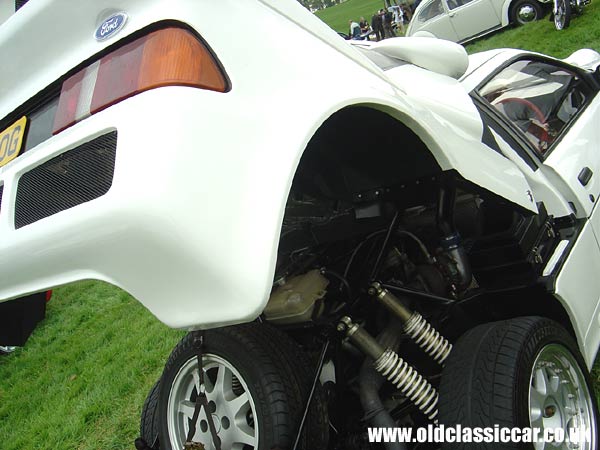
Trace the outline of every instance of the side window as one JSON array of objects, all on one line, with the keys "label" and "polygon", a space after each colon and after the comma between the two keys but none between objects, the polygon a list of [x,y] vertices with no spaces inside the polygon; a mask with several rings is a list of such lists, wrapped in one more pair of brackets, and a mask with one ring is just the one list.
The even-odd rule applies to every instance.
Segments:
[{"label": "side window", "polygon": [[442,0],[434,0],[426,5],[421,11],[417,20],[422,23],[427,21],[444,13],[444,10],[442,4]]},{"label": "side window", "polygon": [[452,10],[459,7],[467,4],[471,2],[473,0],[447,0],[447,4],[449,9]]},{"label": "side window", "polygon": [[478,90],[479,94],[522,131],[537,151],[542,158],[552,144],[586,102],[585,86],[576,74],[565,69],[542,61],[520,60],[504,69]]}]

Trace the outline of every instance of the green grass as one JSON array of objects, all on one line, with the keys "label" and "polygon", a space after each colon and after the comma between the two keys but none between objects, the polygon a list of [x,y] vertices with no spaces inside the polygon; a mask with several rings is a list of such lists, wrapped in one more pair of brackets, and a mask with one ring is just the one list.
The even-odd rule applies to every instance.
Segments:
[{"label": "green grass", "polygon": [[36,330],[23,348],[10,355],[0,357],[0,447],[4,450],[44,449],[61,450],[133,449],[133,440],[139,435],[140,410],[147,393],[159,376],[170,352],[183,333],[171,330],[157,321],[149,312],[124,292],[107,284],[89,281],[58,288],[48,306],[47,317]]},{"label": "green grass", "polygon": [[[0,357],[0,449],[5,450],[132,450],[134,439],[139,435],[140,410],[148,391],[159,376],[170,352],[184,333],[169,329],[157,321],[150,313],[123,291],[103,283],[87,281],[57,289],[48,307],[47,317],[34,332],[24,348],[18,349],[14,354]],[[591,374],[596,385],[600,384],[600,369]]]},{"label": "green grass", "polygon": [[[600,26],[597,25],[600,18],[600,3],[595,1],[585,8],[583,15],[573,18],[569,28],[560,32],[555,30],[553,22],[548,21],[548,15],[538,22],[521,27],[509,27],[466,46],[469,53],[498,48],[519,48],[539,52],[560,58],[564,58],[576,50],[582,48],[590,48],[600,51]],[[374,12],[383,6],[383,0],[348,0],[347,2],[317,12],[316,15],[336,31],[348,32],[348,19],[358,20],[362,15],[369,20]]]},{"label": "green grass", "polygon": [[[78,283],[57,289],[48,307],[47,317],[35,331],[25,347],[8,356],[0,357],[0,449],[5,450],[63,450],[132,449],[139,430],[139,413],[147,392],[160,374],[170,351],[184,333],[167,329],[144,308],[121,290],[103,283],[90,281]],[[600,1],[588,6],[583,16],[574,19],[569,29],[558,33],[547,19],[525,27],[509,29],[468,46],[470,52],[500,47],[518,47],[562,57],[583,46],[600,50],[600,27],[595,26],[600,14]],[[349,0],[342,5],[322,11],[317,14],[334,28],[344,32],[349,18],[356,20],[361,16],[368,17],[383,4],[378,0]],[[598,364],[592,376],[596,386],[600,386],[600,368]]]},{"label": "green grass", "polygon": [[372,15],[384,6],[383,0],[350,0],[330,8],[327,8],[323,10],[317,11],[316,15],[333,29],[340,32],[348,33],[349,27],[348,21],[351,19],[358,22],[362,16],[370,22]]},{"label": "green grass", "polygon": [[468,53],[497,48],[518,48],[542,53],[559,58],[564,58],[570,55],[573,51],[583,48],[591,48],[600,52],[600,28],[597,23],[600,18],[600,2],[592,2],[585,10],[583,15],[572,18],[570,27],[565,30],[557,31],[553,22],[548,21],[548,16],[537,22],[520,27],[512,27],[477,41],[467,46]]}]

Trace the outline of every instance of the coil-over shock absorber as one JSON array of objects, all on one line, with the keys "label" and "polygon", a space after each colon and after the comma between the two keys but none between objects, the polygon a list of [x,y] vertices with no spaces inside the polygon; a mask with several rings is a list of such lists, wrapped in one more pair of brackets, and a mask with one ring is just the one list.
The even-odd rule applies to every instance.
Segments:
[{"label": "coil-over shock absorber", "polygon": [[373,359],[373,367],[384,377],[391,382],[431,420],[436,423],[438,398],[437,391],[417,370],[407,363],[395,352],[390,349],[385,349],[359,325],[352,322],[351,318],[346,316],[342,318],[338,326],[338,330],[346,335],[360,350]]},{"label": "coil-over shock absorber", "polygon": [[401,321],[405,332],[429,355],[438,363],[442,365],[449,355],[453,345],[446,339],[428,322],[419,313],[408,308],[395,296],[377,282],[374,282],[369,289],[369,294],[373,296],[389,310],[397,316]]}]

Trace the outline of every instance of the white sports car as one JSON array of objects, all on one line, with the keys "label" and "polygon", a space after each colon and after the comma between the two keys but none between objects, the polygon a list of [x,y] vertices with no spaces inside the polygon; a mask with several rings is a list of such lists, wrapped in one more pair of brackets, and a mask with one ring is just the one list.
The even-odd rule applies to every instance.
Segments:
[{"label": "white sports car", "polygon": [[[0,300],[0,318],[17,308],[20,314],[37,314],[30,294],[82,279],[100,279],[125,289],[168,326],[191,331],[174,350],[143,409],[140,448],[181,449],[376,449],[366,427],[421,427],[437,423],[489,430],[499,426],[540,432],[583,430],[582,450],[597,449],[597,406],[588,374],[600,345],[600,214],[595,209],[600,194],[599,53],[582,49],[563,61],[518,50],[500,50],[467,56],[462,46],[429,38],[398,38],[376,43],[348,43],[293,0],[172,0],[78,0],[32,0],[0,26],[0,74]],[[513,449],[517,445],[492,439],[485,444],[488,449]],[[386,449],[424,448],[421,444],[388,442]],[[249,24],[260,23],[264,33],[237,34]],[[432,444],[432,448],[464,448],[464,444]],[[530,445],[538,450],[555,445],[542,441]],[[227,27],[218,19],[227,11]],[[575,448],[570,440],[559,448]]]}]

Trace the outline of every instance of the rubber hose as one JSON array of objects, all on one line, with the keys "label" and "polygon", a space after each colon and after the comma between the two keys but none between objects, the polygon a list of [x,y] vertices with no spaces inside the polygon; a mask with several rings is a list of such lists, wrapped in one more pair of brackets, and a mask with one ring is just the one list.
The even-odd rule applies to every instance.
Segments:
[{"label": "rubber hose", "polygon": [[[366,358],[362,366],[359,374],[360,400],[366,419],[372,427],[377,427],[393,428],[397,425],[390,414],[385,408],[379,395],[379,391],[385,380],[373,367],[373,363],[370,358]],[[390,325],[380,333],[377,339],[381,344],[396,351],[399,346],[402,326],[395,319]],[[386,450],[407,450],[406,444],[398,442],[389,442],[384,444]]]}]

